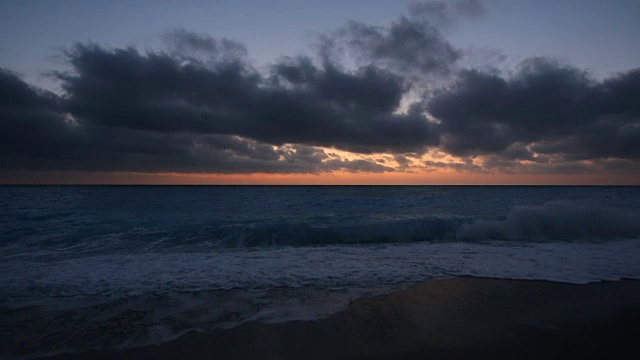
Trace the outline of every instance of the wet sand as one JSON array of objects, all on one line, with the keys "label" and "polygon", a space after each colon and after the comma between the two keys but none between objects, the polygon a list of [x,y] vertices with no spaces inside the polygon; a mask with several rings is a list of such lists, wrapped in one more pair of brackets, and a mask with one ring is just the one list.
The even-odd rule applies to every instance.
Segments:
[{"label": "wet sand", "polygon": [[56,356],[55,359],[350,359],[452,359],[507,358],[533,359],[544,358],[640,358],[640,281],[629,280],[581,285],[576,285],[539,281],[524,281],[462,277],[449,279],[426,281],[392,294],[359,299],[351,303],[348,309],[318,321],[295,321],[278,324],[247,323],[233,329],[187,334],[176,340],[163,344],[119,351],[108,351]]}]

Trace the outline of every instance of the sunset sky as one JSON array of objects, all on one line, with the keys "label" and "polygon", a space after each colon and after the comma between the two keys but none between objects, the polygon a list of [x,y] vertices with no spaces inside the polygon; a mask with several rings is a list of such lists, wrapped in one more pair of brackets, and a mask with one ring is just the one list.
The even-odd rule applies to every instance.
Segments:
[{"label": "sunset sky", "polygon": [[509,1],[505,0],[400,1],[389,0],[269,1],[247,0],[225,1],[2,1],[0,9],[0,183],[75,184],[640,184],[640,0]]}]

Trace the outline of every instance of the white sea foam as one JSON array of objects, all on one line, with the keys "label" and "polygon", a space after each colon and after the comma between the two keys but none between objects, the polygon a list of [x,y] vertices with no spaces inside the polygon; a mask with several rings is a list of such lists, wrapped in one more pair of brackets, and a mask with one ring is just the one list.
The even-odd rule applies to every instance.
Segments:
[{"label": "white sea foam", "polygon": [[640,276],[640,241],[635,239],[601,242],[531,242],[511,241],[420,243],[347,246],[295,247],[213,251],[206,253],[144,253],[124,255],[105,255],[50,261],[5,261],[0,266],[3,275],[0,279],[0,287],[7,298],[25,298],[47,296],[111,295],[130,295],[179,291],[223,290],[236,288],[251,289],[263,289],[275,287],[364,287],[381,284],[419,280],[451,274],[546,280],[580,283]]}]

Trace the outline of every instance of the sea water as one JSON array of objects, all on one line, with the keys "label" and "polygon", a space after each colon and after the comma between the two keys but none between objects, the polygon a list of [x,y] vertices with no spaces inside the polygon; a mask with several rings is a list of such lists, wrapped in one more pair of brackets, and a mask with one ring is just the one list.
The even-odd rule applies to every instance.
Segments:
[{"label": "sea water", "polygon": [[0,331],[0,357],[31,356],[97,349],[123,348],[167,341],[187,332],[233,327],[249,321],[273,322],[320,319],[343,309],[356,297],[395,291],[417,281],[454,276],[475,276],[582,283],[640,277],[640,187],[422,186],[126,186],[100,187],[84,186],[40,187],[0,186]]}]

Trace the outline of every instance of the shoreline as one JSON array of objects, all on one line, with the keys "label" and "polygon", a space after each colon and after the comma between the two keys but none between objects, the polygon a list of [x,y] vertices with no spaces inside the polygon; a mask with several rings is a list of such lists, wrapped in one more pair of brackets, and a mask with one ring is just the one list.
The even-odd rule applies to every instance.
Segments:
[{"label": "shoreline", "polygon": [[347,309],[320,320],[268,323],[249,322],[233,328],[200,333],[191,332],[166,343],[116,351],[92,351],[74,354],[60,354],[46,359],[138,359],[142,358],[169,359],[181,358],[198,359],[220,358],[229,359],[324,359],[328,358],[347,359],[398,359],[441,358],[454,359],[507,357],[516,358],[636,358],[640,352],[640,280],[610,281],[580,285],[547,281],[465,277],[425,280],[393,293],[360,298],[351,302]]}]

